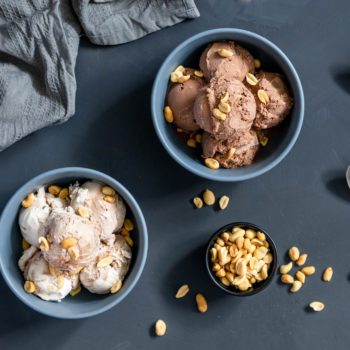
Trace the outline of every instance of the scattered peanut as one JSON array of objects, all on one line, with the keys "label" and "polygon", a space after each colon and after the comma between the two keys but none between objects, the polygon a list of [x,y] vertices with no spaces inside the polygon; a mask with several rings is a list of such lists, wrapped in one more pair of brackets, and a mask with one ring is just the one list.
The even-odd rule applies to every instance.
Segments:
[{"label": "scattered peanut", "polygon": [[81,292],[81,285],[79,284],[76,288],[71,290],[69,294],[72,296],[75,296]]},{"label": "scattered peanut", "polygon": [[77,211],[77,212],[81,217],[85,218],[89,218],[90,216],[90,212],[88,208],[84,207],[79,207]]},{"label": "scattered peanut", "polygon": [[181,286],[178,290],[175,296],[177,298],[182,298],[188,294],[189,290],[189,286],[186,284],[185,284]]},{"label": "scattered peanut", "polygon": [[114,204],[116,201],[116,196],[111,196],[108,195],[104,196],[103,200],[111,204]]},{"label": "scattered peanut", "polygon": [[203,75],[204,75],[202,71],[195,70],[194,73],[195,76],[199,77],[203,77]]},{"label": "scattered peanut", "polygon": [[307,259],[308,255],[309,254],[301,254],[297,261],[296,260],[296,265],[300,266],[304,265]]},{"label": "scattered peanut", "polygon": [[50,185],[48,188],[48,192],[53,195],[56,196],[58,196],[62,188],[60,186],[54,185]]},{"label": "scattered peanut", "polygon": [[330,282],[332,278],[333,274],[333,270],[332,267],[328,267],[324,270],[323,275],[323,281],[328,282]]},{"label": "scattered peanut", "polygon": [[219,169],[220,165],[218,161],[216,159],[212,158],[206,158],[204,161],[206,166],[209,168],[214,169]]},{"label": "scattered peanut", "polygon": [[186,143],[188,147],[195,148],[196,148],[197,144],[195,139],[191,138],[189,138]]},{"label": "scattered peanut", "polygon": [[67,249],[77,244],[78,242],[79,241],[75,238],[73,237],[70,237],[63,239],[60,244],[63,249]]},{"label": "scattered peanut", "polygon": [[29,208],[33,203],[35,199],[35,195],[32,193],[31,193],[21,202],[23,203],[21,203],[24,208]]},{"label": "scattered peanut", "polygon": [[301,288],[302,287],[302,283],[298,280],[295,280],[293,283],[293,284],[290,290],[293,293],[298,292]]},{"label": "scattered peanut", "polygon": [[309,307],[315,311],[315,312],[319,312],[323,310],[325,306],[323,303],[318,301],[314,301],[309,304]]},{"label": "scattered peanut", "polygon": [[226,209],[229,203],[229,197],[225,195],[223,196],[219,199],[219,206],[221,210],[222,210]]},{"label": "scattered peanut", "polygon": [[236,148],[229,148],[231,149],[227,152],[226,157],[227,160],[232,159],[232,158],[234,155],[236,151]]},{"label": "scattered peanut", "polygon": [[246,80],[249,85],[253,86],[257,85],[259,81],[252,73],[248,73],[246,76]]},{"label": "scattered peanut", "polygon": [[259,69],[261,66],[261,61],[258,59],[254,59],[254,64],[256,69]]},{"label": "scattered peanut", "polygon": [[46,238],[42,236],[40,237],[39,237],[38,241],[40,249],[45,252],[49,250],[50,247],[48,242]]},{"label": "scattered peanut", "polygon": [[101,268],[109,266],[113,261],[115,259],[111,256],[106,256],[108,257],[105,257],[99,260],[97,264],[97,268]]},{"label": "scattered peanut", "polygon": [[289,256],[292,261],[297,261],[299,259],[300,253],[298,248],[296,247],[291,247],[288,252]]},{"label": "scattered peanut", "polygon": [[63,287],[64,283],[65,280],[64,275],[62,275],[62,274],[58,276],[57,279],[57,285],[58,289],[61,289]]},{"label": "scattered peanut", "polygon": [[303,272],[299,271],[298,272],[297,270],[296,275],[297,280],[304,284],[305,282],[305,274]]},{"label": "scattered peanut", "polygon": [[129,231],[129,232],[134,230],[134,223],[130,220],[132,219],[126,218],[123,225],[125,229]]},{"label": "scattered peanut", "polygon": [[207,302],[203,294],[199,293],[196,295],[196,299],[197,307],[199,312],[204,313],[207,311],[208,307]]},{"label": "scattered peanut", "polygon": [[257,93],[259,100],[264,104],[270,103],[269,102],[269,97],[265,91],[266,90],[260,89],[259,89]]},{"label": "scattered peanut", "polygon": [[160,336],[164,336],[166,332],[167,327],[165,322],[162,320],[158,320],[155,324],[155,334],[160,337]]},{"label": "scattered peanut", "polygon": [[293,264],[294,263],[290,262],[289,263],[285,265],[281,265],[280,268],[280,273],[283,274],[288,274],[291,270],[293,266]]},{"label": "scattered peanut", "polygon": [[122,281],[118,280],[120,281],[118,281],[111,287],[110,291],[112,294],[116,293],[121,289],[122,285]]},{"label": "scattered peanut", "polygon": [[203,202],[201,198],[199,197],[195,197],[194,199],[193,197],[193,202],[195,206],[195,207],[199,209],[203,207]]},{"label": "scattered peanut", "polygon": [[269,140],[270,139],[266,136],[261,136],[260,138],[259,136],[259,141],[262,146],[264,147],[268,144]]},{"label": "scattered peanut", "polygon": [[30,244],[24,239],[22,239],[22,249],[23,251],[27,250],[30,246]]},{"label": "scattered peanut", "polygon": [[58,195],[59,198],[64,200],[65,199],[68,197],[69,193],[69,192],[68,188],[65,188],[61,189],[61,190]]},{"label": "scattered peanut", "polygon": [[285,284],[292,284],[294,283],[294,279],[293,276],[292,276],[288,274],[282,274],[281,277],[281,282]]},{"label": "scattered peanut", "polygon": [[71,259],[75,261],[79,258],[80,254],[79,250],[77,246],[73,246],[69,248],[68,247],[68,251],[67,249],[69,256],[70,254]]},{"label": "scattered peanut", "polygon": [[125,236],[124,238],[127,243],[130,247],[133,247],[134,243],[134,242],[130,236]]},{"label": "scattered peanut", "polygon": [[221,56],[221,57],[226,58],[233,56],[233,52],[229,50],[225,49],[221,49],[216,52]]},{"label": "scattered peanut", "polygon": [[216,108],[215,107],[212,111],[214,117],[219,120],[221,121],[225,121],[227,116],[226,114],[221,111],[219,110],[221,109]]},{"label": "scattered peanut", "polygon": [[25,292],[31,294],[35,292],[36,288],[34,282],[26,280],[24,284],[24,288]]},{"label": "scattered peanut", "polygon": [[108,186],[104,186],[101,188],[101,192],[105,195],[111,196],[115,196],[116,194],[116,192],[112,187]]},{"label": "scattered peanut", "polygon": [[174,119],[173,113],[170,107],[168,106],[167,105],[164,109],[164,119],[169,123],[173,123]]},{"label": "scattered peanut", "polygon": [[308,275],[313,275],[315,272],[315,267],[313,266],[308,266],[303,268],[302,267],[301,272],[303,272],[305,275],[310,276]]},{"label": "scattered peanut", "polygon": [[203,200],[206,205],[210,205],[209,206],[214,204],[216,199],[215,200],[215,196],[214,194],[210,189],[209,191],[208,189],[204,191],[203,196]]}]

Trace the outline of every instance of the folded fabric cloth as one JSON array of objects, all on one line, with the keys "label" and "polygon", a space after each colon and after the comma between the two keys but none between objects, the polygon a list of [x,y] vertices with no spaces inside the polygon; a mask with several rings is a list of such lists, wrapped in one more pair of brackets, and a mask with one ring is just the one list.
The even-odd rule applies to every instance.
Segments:
[{"label": "folded fabric cloth", "polygon": [[147,34],[180,22],[187,18],[194,18],[200,16],[193,0],[141,0],[72,0],[73,6],[85,33],[91,42],[100,45],[113,45],[128,42],[139,38]]},{"label": "folded fabric cloth", "polygon": [[75,66],[81,29],[80,24],[91,42],[101,45],[113,45],[128,42],[160,29],[180,22],[187,18],[199,17],[199,13],[193,0],[71,0],[26,0],[0,0],[0,151],[25,136],[43,127],[68,120],[75,113],[75,99],[76,91]]}]

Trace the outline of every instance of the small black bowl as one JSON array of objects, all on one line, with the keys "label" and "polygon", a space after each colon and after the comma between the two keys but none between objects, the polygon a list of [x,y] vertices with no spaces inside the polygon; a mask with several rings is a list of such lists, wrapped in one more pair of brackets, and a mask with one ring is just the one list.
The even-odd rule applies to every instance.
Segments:
[{"label": "small black bowl", "polygon": [[[278,263],[277,250],[275,244],[267,232],[260,227],[256,225],[250,223],[244,222],[236,222],[224,226],[214,233],[210,239],[207,247],[206,254],[206,267],[210,277],[213,282],[217,286],[222,290],[231,295],[238,296],[248,296],[253,295],[260,292],[266,288],[271,283],[277,267]],[[253,288],[248,290],[244,292],[237,289],[233,286],[228,287],[221,283],[219,279],[216,277],[211,268],[212,263],[211,261],[210,250],[213,246],[216,239],[224,232],[233,229],[231,228],[239,226],[244,229],[252,229],[256,231],[259,231],[264,233],[269,244],[270,251],[273,256],[273,261],[269,270],[269,274],[266,280],[260,281],[262,282],[255,283]]]}]

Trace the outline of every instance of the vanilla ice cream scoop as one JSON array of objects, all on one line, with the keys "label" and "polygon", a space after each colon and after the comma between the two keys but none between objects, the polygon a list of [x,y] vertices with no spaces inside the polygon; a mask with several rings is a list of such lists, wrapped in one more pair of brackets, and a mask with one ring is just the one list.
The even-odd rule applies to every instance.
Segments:
[{"label": "vanilla ice cream scoop", "polygon": [[100,234],[100,239],[107,242],[112,236],[113,233],[117,231],[122,227],[125,217],[126,209],[122,199],[117,193],[115,196],[116,198],[115,203],[110,203],[104,200],[105,195],[102,192],[103,183],[88,181],[79,188],[78,184],[70,187],[71,205],[76,211],[83,207],[88,209],[90,215],[101,223],[102,230]]},{"label": "vanilla ice cream scoop", "polygon": [[98,247],[100,243],[99,234],[101,230],[100,223],[91,218],[86,218],[76,214],[70,206],[66,208],[54,210],[51,214],[48,221],[49,230],[46,238],[49,246],[48,250],[43,252],[45,259],[59,271],[74,271],[81,267],[90,265],[95,259],[98,253]]},{"label": "vanilla ice cream scoop", "polygon": [[72,289],[76,288],[78,281],[78,275],[71,275],[67,273],[61,274],[50,273],[48,262],[44,258],[41,252],[37,252],[26,264],[24,272],[24,276],[25,280],[33,282],[35,286],[35,290],[34,293],[42,299],[48,301],[59,301],[66,297]]},{"label": "vanilla ice cream scoop", "polygon": [[24,251],[22,255],[18,261],[18,266],[22,272],[24,271],[26,266],[28,262],[34,255],[38,250],[35,246],[30,246],[29,248]]},{"label": "vanilla ice cream scoop", "polygon": [[41,187],[34,196],[35,198],[32,205],[27,208],[22,208],[19,215],[19,224],[21,232],[23,237],[29,244],[39,247],[38,238],[45,235],[47,231],[47,220],[50,213],[50,207],[46,200],[45,188]]},{"label": "vanilla ice cream scoop", "polygon": [[132,255],[131,250],[124,238],[120,235],[116,235],[115,241],[109,245],[101,244],[97,262],[83,269],[80,274],[80,280],[83,286],[91,292],[98,294],[107,294],[116,283],[123,281],[124,278],[129,268],[130,260]]}]

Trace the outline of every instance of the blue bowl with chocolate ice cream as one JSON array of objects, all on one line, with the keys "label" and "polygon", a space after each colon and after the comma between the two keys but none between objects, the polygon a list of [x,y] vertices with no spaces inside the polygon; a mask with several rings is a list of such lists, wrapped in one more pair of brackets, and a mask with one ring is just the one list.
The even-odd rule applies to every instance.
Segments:
[{"label": "blue bowl with chocolate ice cream", "polygon": [[157,134],[162,144],[174,160],[190,172],[207,179],[230,182],[246,180],[260,175],[270,170],[285,158],[296,142],[302,126],[304,114],[304,94],[298,74],[289,59],[277,46],[267,39],[255,33],[239,29],[224,28],[206,31],[190,37],[171,52],[160,67],[154,82],[151,99],[151,107],[153,123]]},{"label": "blue bowl with chocolate ice cream", "polygon": [[86,168],[71,167],[52,170],[39,175],[20,187],[5,206],[0,219],[0,270],[5,281],[14,294],[29,307],[43,314],[54,317],[68,319],[76,319],[90,317],[108,310],[122,301],[136,285],[144,268],[148,247],[148,239],[146,223],[139,205],[127,189],[115,179],[101,172]]}]

